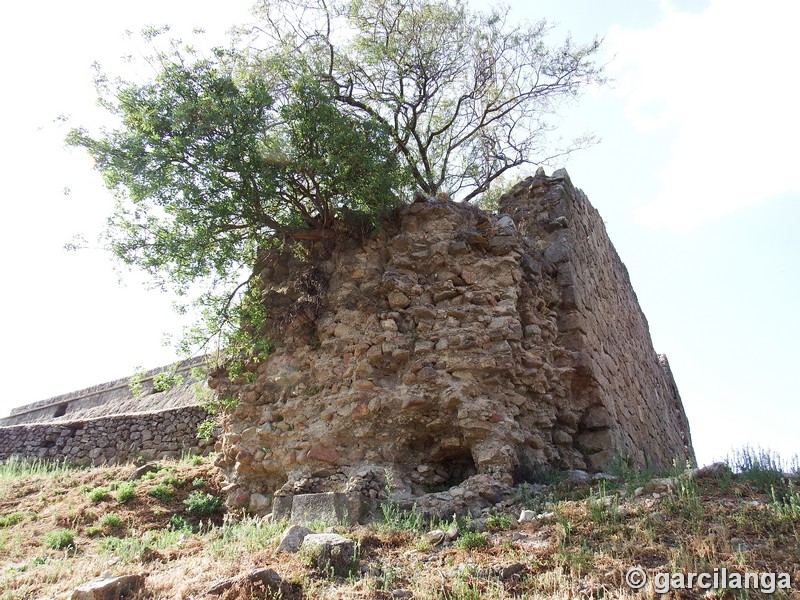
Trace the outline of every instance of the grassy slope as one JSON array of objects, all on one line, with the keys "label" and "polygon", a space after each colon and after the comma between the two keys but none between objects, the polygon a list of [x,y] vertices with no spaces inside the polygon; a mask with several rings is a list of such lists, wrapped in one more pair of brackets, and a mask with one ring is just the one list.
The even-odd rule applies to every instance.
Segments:
[{"label": "grassy slope", "polygon": [[[397,514],[389,525],[333,529],[360,542],[359,575],[340,581],[314,573],[301,555],[274,554],[284,524],[259,525],[255,519],[225,520],[219,512],[201,518],[188,512],[184,501],[193,491],[218,495],[220,477],[206,459],[164,464],[164,469],[137,483],[132,498],[122,503],[114,497],[134,467],[128,466],[32,473],[17,467],[0,470],[0,598],[69,598],[74,587],[106,570],[114,574],[148,573],[145,598],[201,598],[214,581],[264,566],[272,567],[292,586],[287,596],[311,598],[390,598],[392,590],[409,589],[415,598],[500,598],[653,597],[649,590],[636,597],[625,585],[623,577],[629,566],[640,565],[651,573],[666,571],[708,571],[723,567],[738,571],[785,571],[791,573],[795,592],[770,595],[775,599],[800,596],[800,495],[770,470],[751,470],[744,476],[722,474],[695,480],[679,479],[673,491],[634,494],[635,488],[648,486],[648,477],[629,473],[619,481],[602,484],[555,483],[544,496],[532,496],[522,487],[515,506],[490,518],[487,532],[470,532],[462,521],[460,537],[453,543],[432,547],[424,538],[427,528],[413,529],[416,521]],[[547,514],[542,519],[518,525],[513,521],[523,507]],[[174,492],[174,499],[166,502],[147,493],[159,484]],[[767,598],[751,591],[749,595],[726,592],[705,597]],[[69,541],[64,529],[74,532],[74,543],[61,550],[50,546]],[[96,488],[111,488],[106,499]],[[703,597],[697,591],[676,597]]]}]

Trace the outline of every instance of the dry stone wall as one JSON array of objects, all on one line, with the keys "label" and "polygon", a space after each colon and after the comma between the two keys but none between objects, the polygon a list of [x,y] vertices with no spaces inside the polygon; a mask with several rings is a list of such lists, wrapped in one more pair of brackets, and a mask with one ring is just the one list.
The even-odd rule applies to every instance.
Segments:
[{"label": "dry stone wall", "polygon": [[676,458],[693,460],[688,424],[666,362],[654,353],[647,328],[626,271],[607,237],[601,218],[563,171],[524,180],[501,200],[501,214],[493,215],[470,206],[432,199],[402,207],[378,237],[362,243],[340,243],[327,259],[310,265],[298,253],[264,254],[256,270],[264,283],[262,296],[272,320],[265,331],[276,343],[269,360],[248,364],[253,376],[230,380],[220,371],[209,382],[219,395],[239,398],[217,443],[218,461],[232,482],[229,504],[265,512],[273,493],[279,499],[306,492],[344,492],[375,500],[390,492],[394,498],[419,498],[421,505],[491,502],[543,466],[600,471],[618,459],[663,470]]},{"label": "dry stone wall", "polygon": [[204,383],[193,380],[190,373],[191,368],[204,364],[201,358],[183,363],[176,371],[183,379],[183,383],[165,391],[153,390],[153,378],[160,372],[173,372],[174,367],[164,367],[141,373],[138,378],[143,392],[139,397],[133,397],[128,378],[116,380],[15,408],[8,417],[0,420],[0,461],[11,457],[69,461],[76,464],[97,464],[179,457],[183,453],[207,453],[214,444],[197,438],[197,426],[209,417],[198,403],[196,386],[205,387]]},{"label": "dry stone wall", "polygon": [[196,438],[197,427],[207,416],[205,410],[197,406],[146,413],[115,416],[60,423],[41,423],[0,427],[0,461],[14,457],[66,461],[76,464],[90,465],[117,463],[165,458],[179,458],[183,453],[204,454],[210,449],[208,442]]}]

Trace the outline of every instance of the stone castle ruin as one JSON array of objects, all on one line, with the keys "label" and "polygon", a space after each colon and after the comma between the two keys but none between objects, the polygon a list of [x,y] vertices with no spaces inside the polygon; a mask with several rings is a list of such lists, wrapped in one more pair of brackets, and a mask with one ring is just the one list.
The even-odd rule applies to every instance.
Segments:
[{"label": "stone castle ruin", "polygon": [[548,178],[541,170],[502,196],[497,216],[467,205],[430,198],[403,207],[377,238],[338,245],[327,260],[312,265],[290,253],[262,255],[256,270],[264,283],[262,293],[271,321],[266,328],[276,347],[267,360],[247,366],[252,374],[232,381],[220,370],[209,382],[220,396],[238,398],[217,444],[217,464],[228,473],[231,506],[286,516],[309,493],[337,493],[351,518],[384,497],[412,500],[433,513],[491,503],[507,493],[513,483],[530,479],[544,466],[600,472],[618,461],[663,471],[676,460],[694,460],[689,427],[666,357],[656,354],[628,274],[607,236],[602,219],[562,169]]},{"label": "stone castle ruin", "polygon": [[[227,473],[228,506],[281,517],[300,511],[309,493],[328,492],[338,511],[357,521],[385,497],[416,503],[426,512],[450,513],[490,505],[510,493],[512,484],[532,479],[542,467],[600,472],[619,462],[663,471],[677,459],[694,461],[688,423],[666,358],[655,353],[644,317],[625,268],[607,236],[602,219],[562,169],[548,178],[541,169],[503,195],[497,215],[463,204],[429,198],[401,207],[379,235],[365,240],[344,240],[313,265],[294,252],[263,253],[256,268],[270,319],[265,332],[276,344],[267,360],[246,365],[248,372],[232,381],[223,369],[213,373],[208,383],[220,398],[235,398],[239,403],[225,415],[221,435],[216,442],[217,464]],[[0,459],[16,455],[100,463],[206,451],[194,432],[206,415],[185,386],[133,400],[123,380],[22,407],[0,422]]]}]

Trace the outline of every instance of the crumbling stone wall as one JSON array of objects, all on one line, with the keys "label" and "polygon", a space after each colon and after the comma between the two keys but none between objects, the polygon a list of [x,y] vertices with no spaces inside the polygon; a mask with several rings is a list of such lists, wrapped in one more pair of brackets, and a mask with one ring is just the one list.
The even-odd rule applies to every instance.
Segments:
[{"label": "crumbling stone wall", "polygon": [[515,480],[527,479],[539,466],[601,470],[617,459],[662,470],[676,457],[693,459],[687,420],[669,370],[653,351],[648,330],[625,270],[606,235],[602,220],[562,171],[548,178],[541,172],[517,186],[502,199],[498,216],[462,204],[432,199],[402,207],[378,237],[362,243],[339,243],[327,260],[310,264],[292,253],[263,255],[257,268],[271,320],[265,333],[276,341],[270,359],[247,365],[255,377],[231,381],[220,371],[209,383],[220,395],[237,397],[240,403],[227,418],[217,460],[233,483],[229,504],[264,511],[273,492],[279,497],[311,491],[345,491],[380,499],[384,486],[391,486],[394,497],[437,496],[432,491],[452,488],[447,500],[490,500]]},{"label": "crumbling stone wall", "polygon": [[205,454],[211,449],[212,444],[197,438],[197,427],[207,416],[206,411],[197,405],[141,414],[119,415],[79,421],[40,423],[0,427],[0,461],[14,456],[22,458],[35,458],[60,461],[66,460],[74,464],[88,465],[121,463],[138,460],[150,460],[164,458],[179,458],[182,453]]}]

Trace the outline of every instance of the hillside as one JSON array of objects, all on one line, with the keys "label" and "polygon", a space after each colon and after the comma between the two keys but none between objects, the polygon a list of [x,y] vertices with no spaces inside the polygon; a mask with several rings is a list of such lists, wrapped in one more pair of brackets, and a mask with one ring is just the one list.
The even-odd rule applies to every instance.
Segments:
[{"label": "hillside", "polygon": [[[351,574],[343,579],[316,571],[310,552],[276,553],[286,524],[222,514],[219,500],[221,476],[206,457],[163,463],[134,482],[126,482],[137,467],[131,465],[80,470],[13,463],[0,466],[0,598],[71,598],[73,589],[106,571],[113,575],[143,575],[144,586],[133,598],[491,598],[654,597],[653,582],[657,573],[715,572],[738,573],[789,573],[795,590],[777,590],[771,595],[752,590],[671,592],[673,598],[800,598],[800,499],[796,474],[789,478],[746,451],[734,465],[739,475],[720,465],[666,479],[620,469],[616,474],[582,480],[582,474],[539,473],[540,483],[517,485],[515,502],[496,505],[479,519],[426,523],[414,513],[404,513],[387,505],[385,523],[351,528],[323,523],[310,524],[312,531],[330,530],[357,541]],[[241,578],[220,595],[208,595],[208,590],[223,579],[248,574],[263,566],[275,570],[266,593]],[[636,594],[625,584],[625,573],[633,566],[643,567],[651,582]]]}]

